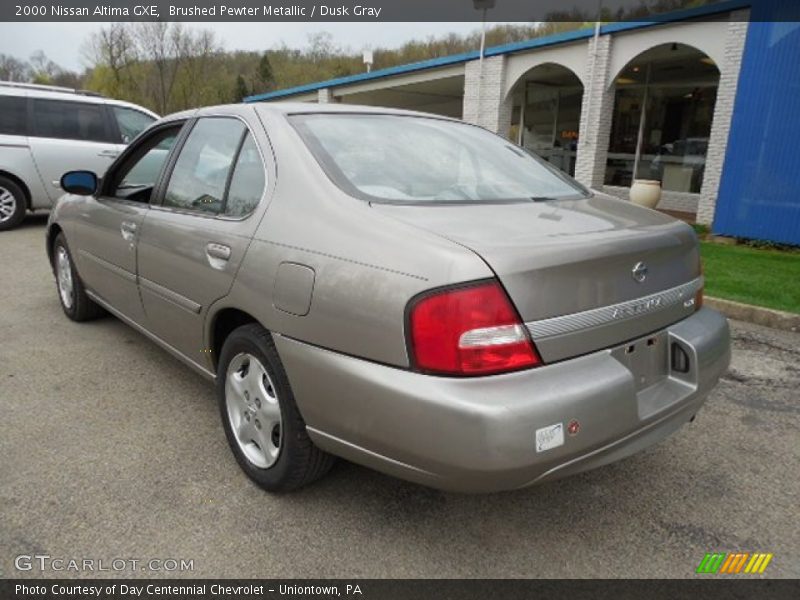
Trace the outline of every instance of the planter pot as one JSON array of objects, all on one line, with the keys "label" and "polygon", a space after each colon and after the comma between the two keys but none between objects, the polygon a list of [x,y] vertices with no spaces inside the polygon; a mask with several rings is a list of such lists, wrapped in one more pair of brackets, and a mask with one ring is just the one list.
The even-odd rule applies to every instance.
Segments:
[{"label": "planter pot", "polygon": [[661,185],[660,181],[652,180],[636,179],[633,183],[630,189],[630,200],[634,203],[652,209],[656,207],[661,197]]}]

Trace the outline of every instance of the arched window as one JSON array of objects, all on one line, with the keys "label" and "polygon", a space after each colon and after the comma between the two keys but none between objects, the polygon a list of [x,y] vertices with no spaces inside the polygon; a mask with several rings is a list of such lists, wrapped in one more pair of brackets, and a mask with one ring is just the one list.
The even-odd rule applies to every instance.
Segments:
[{"label": "arched window", "polygon": [[541,156],[565,172],[574,175],[578,140],[583,88],[581,81],[570,69],[553,63],[548,63],[532,68],[522,77],[511,92],[514,96],[514,124],[512,128],[512,138],[524,147]]},{"label": "arched window", "polygon": [[663,190],[693,193],[699,193],[701,189],[719,79],[719,72],[713,60],[703,53],[688,45],[674,43],[656,46],[637,56],[620,72],[615,81],[615,101],[605,180],[606,185],[630,186],[633,179],[661,180]]}]

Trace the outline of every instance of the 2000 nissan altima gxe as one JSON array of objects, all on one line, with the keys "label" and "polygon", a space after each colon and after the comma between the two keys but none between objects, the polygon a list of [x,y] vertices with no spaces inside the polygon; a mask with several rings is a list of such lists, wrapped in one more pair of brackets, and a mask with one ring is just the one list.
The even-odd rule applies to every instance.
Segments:
[{"label": "2000 nissan altima gxe", "polygon": [[336,455],[403,478],[445,489],[477,492],[511,489],[592,468],[625,457],[660,440],[691,419],[730,362],[727,320],[702,305],[703,280],[696,238],[690,227],[665,215],[587,190],[546,163],[482,128],[437,116],[369,107],[272,104],[213,107],[166,117],[138,137],[99,180],[90,172],[68,172],[61,181],[68,193],[50,214],[46,242],[65,314],[79,322],[110,311],[215,382],[225,434],[240,466],[256,482],[271,492],[297,488],[323,475]]}]

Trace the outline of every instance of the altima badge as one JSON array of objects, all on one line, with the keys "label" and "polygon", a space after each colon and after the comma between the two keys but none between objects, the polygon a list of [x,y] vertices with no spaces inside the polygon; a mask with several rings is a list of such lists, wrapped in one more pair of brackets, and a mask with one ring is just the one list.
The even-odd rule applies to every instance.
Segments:
[{"label": "altima badge", "polygon": [[634,266],[632,270],[632,275],[633,279],[639,283],[644,282],[647,276],[648,268],[646,264],[642,262],[637,262]]}]

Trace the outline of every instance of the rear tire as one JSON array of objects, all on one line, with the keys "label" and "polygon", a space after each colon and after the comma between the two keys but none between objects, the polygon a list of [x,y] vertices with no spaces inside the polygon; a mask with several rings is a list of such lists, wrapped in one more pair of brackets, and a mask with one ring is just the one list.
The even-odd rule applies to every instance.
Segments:
[{"label": "rear tire", "polygon": [[79,322],[96,319],[104,313],[103,309],[88,297],[73,261],[63,233],[59,233],[53,242],[52,261],[53,270],[56,278],[57,291],[62,308],[67,317],[74,321]]},{"label": "rear tire", "polygon": [[325,475],[336,459],[315,446],[307,434],[305,423],[296,405],[289,382],[270,333],[258,324],[253,323],[236,328],[226,339],[220,354],[216,386],[220,412],[226,436],[232,451],[242,470],[259,486],[270,492],[284,492],[294,490],[309,484]]},{"label": "rear tire", "polygon": [[0,231],[9,230],[19,225],[24,218],[27,210],[27,203],[25,194],[18,184],[8,178],[0,176]]}]

